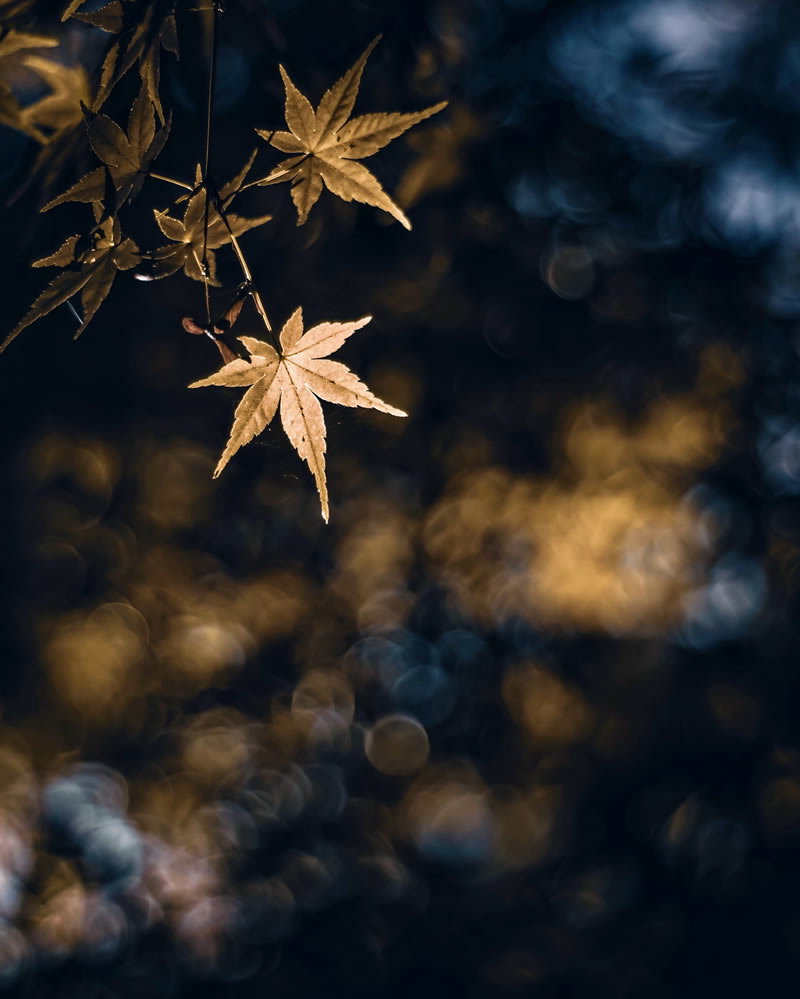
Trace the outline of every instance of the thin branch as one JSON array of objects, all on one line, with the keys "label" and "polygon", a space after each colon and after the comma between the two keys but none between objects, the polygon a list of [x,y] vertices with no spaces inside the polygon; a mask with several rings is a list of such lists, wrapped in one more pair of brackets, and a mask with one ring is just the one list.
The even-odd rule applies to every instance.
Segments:
[{"label": "thin branch", "polygon": [[215,3],[213,8],[211,24],[211,38],[210,42],[211,50],[208,83],[206,124],[202,178],[205,188],[202,264],[206,288],[206,299],[209,324],[211,320],[208,284],[208,271],[207,244],[209,221],[209,168],[213,123],[213,103],[216,74],[217,50],[217,34],[216,30],[219,4]]},{"label": "thin branch", "polygon": [[217,50],[217,15],[223,8],[221,0],[215,0],[211,24],[211,50],[208,85],[206,122],[202,176],[202,183],[205,193],[204,224],[203,229],[203,248],[201,266],[203,272],[206,297],[206,305],[208,325],[211,326],[211,308],[209,290],[208,238],[209,218],[209,206],[212,202],[229,234],[232,247],[239,263],[245,280],[249,286],[256,308],[271,338],[275,339],[267,314],[259,293],[254,285],[252,274],[239,244],[230,224],[209,169],[213,124],[213,102],[216,74]]}]

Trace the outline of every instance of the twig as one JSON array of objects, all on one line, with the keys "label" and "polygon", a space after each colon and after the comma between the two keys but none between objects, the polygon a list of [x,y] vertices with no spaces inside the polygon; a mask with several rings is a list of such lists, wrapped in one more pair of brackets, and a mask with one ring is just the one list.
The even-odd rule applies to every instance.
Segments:
[{"label": "twig", "polygon": [[[230,224],[215,184],[209,170],[213,124],[213,101],[216,73],[217,49],[217,15],[223,9],[221,0],[216,0],[213,7],[213,15],[211,25],[211,51],[207,100],[207,108],[202,179],[202,185],[205,192],[205,202],[201,267],[204,277],[206,300],[207,321],[210,328],[212,322],[209,289],[209,267],[207,254],[209,219],[209,203],[213,204],[228,232],[232,246],[257,310],[272,340],[276,341],[261,296],[254,285],[253,277],[237,239]],[[276,349],[280,349],[276,342]]]},{"label": "twig", "polygon": [[250,287],[250,292],[257,310],[273,340],[271,325],[259,293],[254,284],[253,277],[241,248],[230,224],[218,193],[212,182],[209,187],[207,192],[213,204],[228,232],[232,247],[239,263],[244,278]]},{"label": "twig", "polygon": [[214,3],[212,14],[211,27],[211,50],[208,82],[206,123],[202,179],[205,187],[205,197],[202,258],[202,266],[204,278],[208,322],[211,323],[211,316],[209,290],[208,284],[209,270],[207,250],[209,219],[209,168],[213,123],[213,103],[216,73],[217,51],[217,39],[216,28],[218,12],[218,3]]}]

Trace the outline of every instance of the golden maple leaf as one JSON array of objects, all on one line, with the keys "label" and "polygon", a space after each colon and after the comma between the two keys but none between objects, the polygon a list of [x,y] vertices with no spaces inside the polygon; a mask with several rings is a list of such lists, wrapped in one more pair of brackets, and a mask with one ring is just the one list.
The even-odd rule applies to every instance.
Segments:
[{"label": "golden maple leaf", "polygon": [[365,167],[355,161],[373,154],[416,124],[443,109],[448,104],[445,100],[416,113],[373,113],[350,118],[358,92],[365,63],[370,53],[380,39],[380,34],[370,44],[353,66],[326,92],[315,112],[305,96],[295,87],[282,65],[280,69],[286,91],[285,114],[290,131],[271,131],[256,129],[259,135],[280,151],[294,154],[279,163],[269,175],[261,181],[262,185],[291,181],[291,194],[298,213],[298,225],[303,224],[325,185],[331,192],[346,201],[355,200],[385,210],[410,230],[411,225],[405,214],[386,193],[375,176]]},{"label": "golden maple leaf", "polygon": [[211,204],[206,215],[206,192],[202,187],[202,171],[199,164],[196,169],[194,192],[187,198],[183,221],[174,218],[165,211],[154,210],[155,221],[164,235],[173,242],[157,249],[153,255],[156,278],[167,277],[182,268],[187,276],[198,281],[207,280],[201,263],[204,241],[209,269],[208,278],[211,284],[218,285],[214,251],[231,242],[231,232],[235,238],[271,220],[272,216],[268,214],[256,217],[242,217],[226,210],[239,192],[256,156],[255,149],[240,172],[218,191],[225,220]]},{"label": "golden maple leaf", "polygon": [[302,309],[298,307],[285,324],[280,333],[280,353],[267,343],[245,336],[239,338],[251,355],[250,361],[235,359],[209,377],[190,384],[190,388],[210,386],[249,387],[236,409],[230,437],[214,472],[215,479],[234,454],[268,426],[280,405],[281,422],[292,446],[307,463],[315,479],[320,498],[323,518],[328,521],[329,511],[325,469],[326,431],[320,399],[346,406],[371,408],[396,416],[408,415],[376,397],[344,364],[327,359],[348,337],[371,321],[371,315],[345,323],[322,322],[303,333]]}]

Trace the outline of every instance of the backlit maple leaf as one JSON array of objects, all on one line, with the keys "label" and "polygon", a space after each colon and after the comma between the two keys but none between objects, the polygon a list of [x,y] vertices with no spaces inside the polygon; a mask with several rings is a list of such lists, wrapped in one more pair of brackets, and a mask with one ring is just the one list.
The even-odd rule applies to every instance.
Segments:
[{"label": "backlit maple leaf", "polygon": [[346,201],[355,200],[385,210],[410,230],[411,224],[403,212],[386,193],[375,176],[365,167],[355,161],[372,155],[414,125],[443,109],[448,102],[440,102],[419,112],[407,113],[372,113],[349,119],[358,93],[362,73],[368,56],[382,36],[377,36],[356,62],[324,95],[316,111],[294,85],[284,68],[279,66],[286,92],[285,113],[289,131],[271,131],[257,129],[258,134],[276,148],[292,155],[283,161],[262,181],[262,185],[291,181],[291,194],[298,213],[298,225],[303,224],[325,185],[331,192]]},{"label": "backlit maple leaf", "polygon": [[344,364],[327,359],[345,340],[371,320],[370,316],[344,323],[323,322],[303,333],[302,309],[297,307],[280,332],[280,354],[269,344],[247,336],[239,338],[251,354],[250,360],[234,359],[212,376],[190,384],[191,388],[210,386],[248,387],[236,410],[229,439],[215,470],[214,477],[218,476],[233,455],[268,426],[280,405],[281,422],[292,446],[307,463],[315,479],[320,498],[323,518],[328,521],[329,511],[325,469],[326,431],[320,399],[346,406],[372,408],[394,416],[408,415],[376,397]]},{"label": "backlit maple leaf", "polygon": [[[158,248],[153,255],[155,278],[167,277],[182,268],[187,276],[200,281],[205,280],[202,265],[202,258],[206,212],[206,191],[201,189],[188,198],[183,220],[175,219],[164,211],[154,211],[155,219],[163,234],[174,243]],[[211,283],[215,284],[216,265],[213,251],[231,242],[231,230],[235,237],[270,220],[271,215],[248,218],[227,212],[227,208],[240,188],[257,154],[255,150],[239,174],[220,189],[219,196],[227,224],[213,206],[209,203],[206,248]],[[201,168],[197,166],[195,186],[201,187]]]}]

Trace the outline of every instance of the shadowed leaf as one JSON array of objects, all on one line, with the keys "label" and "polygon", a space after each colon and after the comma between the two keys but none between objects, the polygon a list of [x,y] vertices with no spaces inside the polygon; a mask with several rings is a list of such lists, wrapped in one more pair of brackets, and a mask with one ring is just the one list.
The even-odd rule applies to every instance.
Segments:
[{"label": "shadowed leaf", "polygon": [[123,21],[123,8],[119,0],[111,0],[113,1],[92,12],[79,12],[71,14],[74,18],[109,33],[116,34],[122,29]]},{"label": "shadowed leaf", "polygon": [[37,298],[23,318],[11,332],[0,346],[0,350],[4,350],[16,337],[21,331],[35,321],[43,317],[81,290],[89,280],[96,265],[77,271],[68,271],[58,275]]},{"label": "shadowed leaf", "polygon": [[[66,191],[46,204],[41,211],[47,211],[58,205],[71,201],[90,202],[105,200],[108,206],[115,202],[114,207],[137,196],[153,162],[163,149],[171,129],[171,115],[163,127],[156,131],[153,106],[143,84],[129,114],[128,135],[107,115],[93,113],[84,107],[87,131],[92,149],[106,166],[92,171]],[[108,197],[106,168],[109,172],[118,196],[114,200]]]},{"label": "shadowed leaf", "polygon": [[84,330],[108,294],[118,270],[130,268],[140,261],[140,253],[131,239],[121,240],[118,220],[110,218],[101,219],[99,205],[95,205],[95,216],[100,226],[89,236],[70,236],[54,253],[35,262],[33,266],[53,266],[70,267],[55,278],[37,298],[26,314],[0,346],[3,351],[24,328],[41,318],[79,292],[82,296],[83,320],[75,336]]}]

